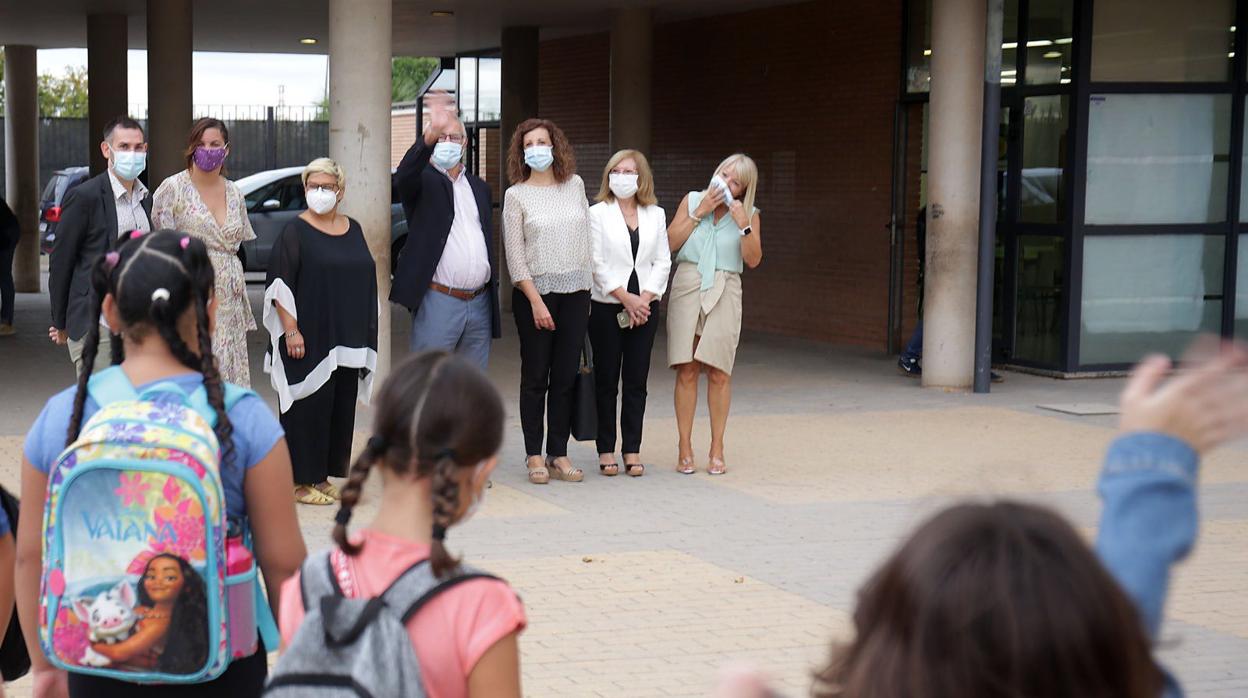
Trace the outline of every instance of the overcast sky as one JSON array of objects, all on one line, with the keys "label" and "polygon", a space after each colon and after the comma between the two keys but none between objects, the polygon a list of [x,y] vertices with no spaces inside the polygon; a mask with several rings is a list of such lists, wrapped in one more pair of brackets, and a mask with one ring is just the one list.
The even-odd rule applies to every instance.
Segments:
[{"label": "overcast sky", "polygon": [[[195,52],[193,56],[194,85],[193,102],[197,105],[277,105],[279,97],[279,86],[284,86],[284,103],[291,106],[316,104],[324,97],[327,57],[322,55]],[[38,73],[60,75],[69,67],[86,67],[88,52],[84,49],[40,49],[37,55]],[[147,105],[146,51],[131,49],[128,53],[128,105]]]}]

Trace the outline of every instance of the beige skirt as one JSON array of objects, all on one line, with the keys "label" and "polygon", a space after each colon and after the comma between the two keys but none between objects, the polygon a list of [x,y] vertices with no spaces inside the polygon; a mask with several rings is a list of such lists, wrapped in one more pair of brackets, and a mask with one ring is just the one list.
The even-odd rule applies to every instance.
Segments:
[{"label": "beige skirt", "polygon": [[739,342],[742,316],[742,291],[740,275],[732,272],[716,271],[714,286],[705,292],[701,292],[701,276],[695,264],[682,263],[677,267],[668,297],[667,320],[669,368],[695,360],[731,375]]}]

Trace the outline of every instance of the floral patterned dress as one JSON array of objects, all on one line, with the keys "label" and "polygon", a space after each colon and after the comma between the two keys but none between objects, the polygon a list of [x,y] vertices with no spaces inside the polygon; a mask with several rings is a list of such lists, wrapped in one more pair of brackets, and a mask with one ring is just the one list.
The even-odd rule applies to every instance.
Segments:
[{"label": "floral patterned dress", "polygon": [[215,329],[212,339],[213,351],[223,380],[245,387],[251,387],[247,346],[247,332],[258,328],[248,301],[243,266],[237,255],[241,243],[256,238],[248,218],[244,196],[233,182],[226,180],[226,217],[224,226],[219,226],[193,184],[188,170],[184,170],[162,181],[153,196],[152,219],[154,229],[171,229],[188,233],[201,239],[207,246],[215,270],[217,310]]}]

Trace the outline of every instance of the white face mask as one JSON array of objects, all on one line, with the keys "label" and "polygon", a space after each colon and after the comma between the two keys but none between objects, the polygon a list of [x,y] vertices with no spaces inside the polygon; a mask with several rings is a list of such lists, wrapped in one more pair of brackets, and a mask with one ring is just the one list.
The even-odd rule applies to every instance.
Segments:
[{"label": "white face mask", "polygon": [[334,209],[338,201],[336,193],[320,188],[306,190],[306,198],[309,208],[316,213],[323,215],[328,213]]},{"label": "white face mask", "polygon": [[637,174],[609,173],[609,187],[612,193],[619,199],[627,199],[635,195],[638,189],[638,181],[639,177]]}]

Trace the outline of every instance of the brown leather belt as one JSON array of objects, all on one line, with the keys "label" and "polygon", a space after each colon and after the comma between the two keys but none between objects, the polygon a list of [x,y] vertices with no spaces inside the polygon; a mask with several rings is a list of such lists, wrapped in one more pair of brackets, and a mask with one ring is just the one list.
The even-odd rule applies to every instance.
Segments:
[{"label": "brown leather belt", "polygon": [[436,283],[430,283],[430,289],[461,300],[468,301],[472,300],[484,293],[488,287],[488,285],[474,291],[468,291],[452,288]]}]

